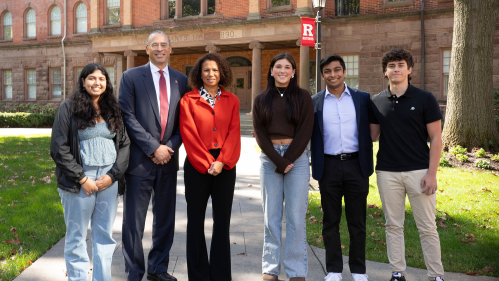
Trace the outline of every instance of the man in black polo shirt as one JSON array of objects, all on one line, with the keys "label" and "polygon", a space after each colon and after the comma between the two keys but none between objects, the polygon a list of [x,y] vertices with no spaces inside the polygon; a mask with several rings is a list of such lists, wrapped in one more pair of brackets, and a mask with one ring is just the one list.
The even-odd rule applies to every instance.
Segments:
[{"label": "man in black polo shirt", "polygon": [[[387,253],[392,272],[391,281],[405,281],[405,271],[406,267],[404,237],[405,197],[408,196],[419,233],[429,280],[443,281],[444,272],[441,260],[440,242],[435,221],[437,180],[436,175],[442,146],[441,137],[441,115],[438,103],[432,93],[424,91],[409,84],[411,71],[414,64],[412,56],[408,51],[401,49],[394,49],[384,54],[382,60],[383,72],[390,82],[390,87],[373,97],[371,124],[371,134],[374,141],[380,136],[376,170],[378,186],[386,221],[386,233]],[[430,148],[426,143],[430,138]]]}]

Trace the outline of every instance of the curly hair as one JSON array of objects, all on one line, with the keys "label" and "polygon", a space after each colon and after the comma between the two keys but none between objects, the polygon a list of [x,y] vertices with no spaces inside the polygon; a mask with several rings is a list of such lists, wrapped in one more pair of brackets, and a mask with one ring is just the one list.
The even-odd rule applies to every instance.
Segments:
[{"label": "curly hair", "polygon": [[204,84],[201,76],[203,63],[206,61],[214,61],[217,65],[219,70],[220,78],[219,85],[223,87],[227,87],[231,85],[232,81],[232,74],[230,66],[227,60],[221,55],[217,53],[209,53],[201,57],[197,61],[191,70],[189,74],[188,82],[190,87],[194,89],[202,87]]},{"label": "curly hair", "polygon": [[[405,49],[395,48],[385,53],[382,58],[382,66],[383,74],[385,73],[387,68],[387,64],[390,62],[397,61],[406,61],[408,69],[414,67],[414,61],[411,53]],[[409,82],[411,80],[410,73],[408,78]]]},{"label": "curly hair", "polygon": [[71,97],[71,107],[72,113],[76,119],[77,127],[80,131],[89,127],[94,127],[96,123],[95,120],[100,115],[98,115],[92,99],[86,90],[82,81],[86,79],[91,74],[98,70],[102,72],[106,79],[106,89],[100,96],[98,102],[102,117],[107,123],[110,131],[116,133],[124,127],[121,114],[121,109],[114,94],[114,91],[107,72],[105,68],[101,65],[96,63],[91,63],[84,67],[78,79],[78,86],[77,88]]},{"label": "curly hair", "polygon": [[[267,80],[267,88],[260,94],[256,97],[254,105],[259,118],[263,124],[268,124],[272,118],[272,103],[273,97],[277,92],[275,82],[275,78],[271,75],[273,67],[278,60],[285,59],[291,63],[293,70],[296,70],[296,63],[293,57],[288,53],[278,53],[272,60],[268,71]],[[301,93],[300,95],[301,88],[297,85],[298,75],[295,73],[294,77],[292,77],[285,91],[286,95],[287,119],[289,123],[296,125],[299,123],[300,109],[303,103]]]}]

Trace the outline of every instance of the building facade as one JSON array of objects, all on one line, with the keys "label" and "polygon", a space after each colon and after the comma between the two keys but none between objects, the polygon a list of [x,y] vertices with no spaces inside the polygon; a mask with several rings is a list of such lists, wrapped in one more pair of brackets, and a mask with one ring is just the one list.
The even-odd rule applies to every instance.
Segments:
[{"label": "building facade", "polygon": [[[242,110],[250,110],[253,98],[266,87],[268,69],[272,57],[279,52],[290,52],[296,60],[300,86],[314,92],[315,66],[315,49],[300,46],[301,26],[299,17],[316,17],[310,0],[75,0],[0,0],[0,91],[2,102],[23,103],[59,103],[74,91],[79,71],[89,62],[100,62],[110,73],[112,82],[117,90],[124,70],[148,63],[145,45],[148,34],[154,30],[162,30],[170,36],[173,50],[170,60],[170,66],[187,74],[197,59],[207,52],[219,52],[231,62],[234,79],[229,90],[240,98]],[[411,83],[433,93],[444,108],[445,104],[452,41],[453,19],[453,0],[426,0],[422,13],[422,0],[328,0],[322,12],[322,56],[335,53],[343,56],[347,64],[347,83],[351,86],[376,94],[386,88],[387,82],[383,77],[380,60],[384,52],[396,47],[401,47],[411,51],[415,59]],[[499,44],[495,44],[494,49],[494,87],[499,89]],[[499,41],[499,27],[495,37],[495,41]]]}]

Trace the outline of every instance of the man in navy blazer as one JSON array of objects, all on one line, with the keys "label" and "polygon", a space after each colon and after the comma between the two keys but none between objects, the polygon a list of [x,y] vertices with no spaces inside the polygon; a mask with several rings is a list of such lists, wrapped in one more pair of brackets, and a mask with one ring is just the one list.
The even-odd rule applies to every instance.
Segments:
[{"label": "man in navy blazer", "polygon": [[314,126],[311,141],[312,175],[319,183],[323,213],[323,236],[326,252],[326,266],[328,274],[324,280],[329,281],[338,281],[342,279],[343,263],[339,227],[342,211],[342,197],[345,201],[345,210],[350,238],[349,264],[353,279],[357,281],[367,281],[365,261],[366,217],[367,196],[369,192],[369,177],[373,172],[373,158],[372,141],[370,133],[369,114],[371,100],[368,93],[348,87],[344,81],[347,71],[343,59],[337,55],[330,55],[320,61],[321,74],[327,85],[326,89],[318,93],[312,97],[314,105]]},{"label": "man in navy blazer", "polygon": [[169,37],[161,31],[154,31],[149,36],[146,43],[146,50],[151,61],[145,65],[127,70],[123,73],[120,85],[119,100],[125,125],[131,140],[129,165],[125,175],[127,185],[124,197],[124,213],[122,239],[127,280],[140,281],[145,273],[145,265],[142,240],[149,202],[152,196],[153,225],[152,246],[148,256],[148,280],[178,280],[168,274],[169,252],[173,243],[175,216],[177,175],[179,167],[179,156],[178,151],[182,143],[179,127],[179,101],[187,91],[187,77],[180,72],[168,67],[168,60],[172,49]]}]

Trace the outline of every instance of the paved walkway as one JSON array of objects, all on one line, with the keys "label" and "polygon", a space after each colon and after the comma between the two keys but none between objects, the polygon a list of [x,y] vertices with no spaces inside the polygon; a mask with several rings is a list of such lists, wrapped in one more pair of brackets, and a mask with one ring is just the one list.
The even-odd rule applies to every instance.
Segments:
[{"label": "paved walkway", "polygon": [[[237,166],[237,176],[230,231],[231,235],[232,273],[234,281],[261,281],[261,257],[263,241],[263,219],[259,181],[259,168],[260,162],[255,148],[256,142],[252,137],[243,137],[241,158]],[[182,281],[188,281],[185,251],[186,245],[186,206],[184,193],[183,170],[181,167],[178,178],[175,240],[170,255],[169,272]],[[17,281],[61,281],[66,280],[65,273],[64,250],[64,239],[61,239],[58,243],[15,279]],[[113,280],[125,280],[124,265],[121,243],[121,231],[123,208],[122,203],[120,202],[113,235],[117,243],[112,266]],[[324,280],[324,249],[309,247],[308,255],[309,265],[309,272],[307,280],[318,281]],[[390,271],[388,264],[373,262],[367,262],[367,273],[372,281],[387,281]],[[462,274],[448,273],[445,280],[488,281],[499,281],[499,278],[469,276]],[[149,208],[144,238],[143,240],[146,258],[151,245],[152,223],[151,208]],[[30,133],[50,133],[50,130],[41,131],[37,129],[32,130],[7,129],[0,129],[0,135],[22,135]],[[408,268],[408,281],[419,281],[426,280],[426,270],[412,268]],[[211,239],[212,224],[211,213],[211,204],[209,204],[206,216],[206,224],[205,228],[208,246]],[[352,281],[347,262],[349,257],[344,257],[345,267],[342,280]],[[185,152],[183,148],[179,153],[182,160],[185,156]],[[278,280],[287,280],[283,271]],[[91,251],[91,241],[87,240],[87,248]]]}]

